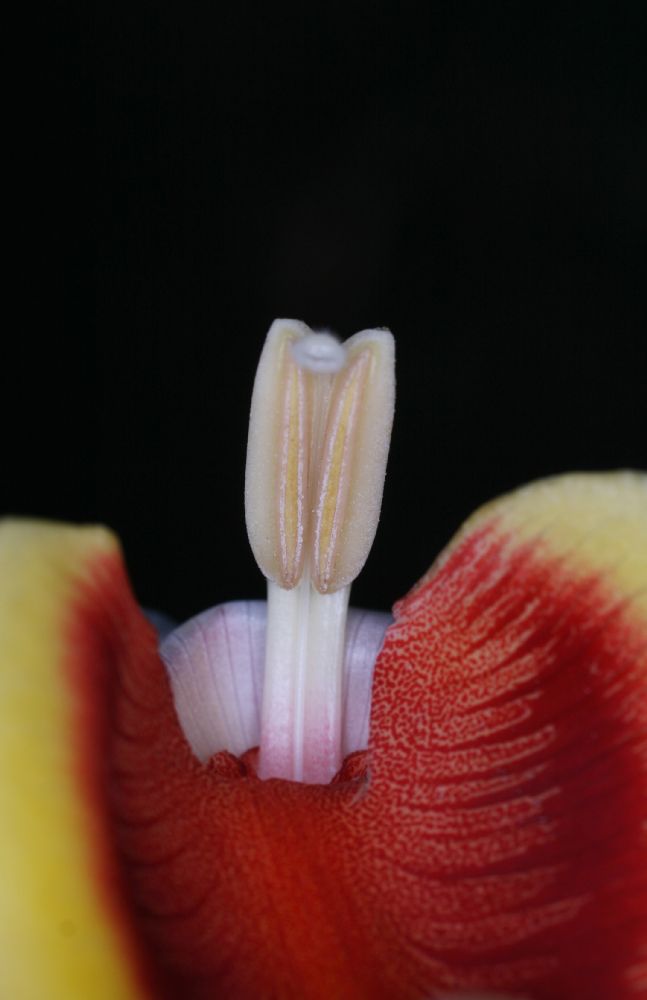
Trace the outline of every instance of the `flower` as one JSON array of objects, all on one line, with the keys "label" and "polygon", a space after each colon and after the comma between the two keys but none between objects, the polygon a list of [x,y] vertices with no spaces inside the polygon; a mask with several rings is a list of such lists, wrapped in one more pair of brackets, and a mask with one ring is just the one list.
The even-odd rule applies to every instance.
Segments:
[{"label": "flower", "polygon": [[[424,998],[479,991],[554,1000],[576,997],[628,1000],[647,989],[647,475],[637,473],[567,475],[532,484],[483,508],[469,520],[420,582],[397,605],[374,664],[383,621],[359,641],[357,664],[321,641],[322,622],[345,619],[340,597],[365,556],[377,519],[375,508],[338,559],[330,540],[348,524],[311,528],[312,493],[300,510],[293,494],[299,447],[286,458],[282,508],[265,524],[257,502],[275,469],[253,467],[247,476],[250,535],[257,554],[273,530],[284,548],[268,545],[258,559],[271,576],[268,621],[256,605],[215,612],[166,639],[160,658],[156,634],[132,596],[118,543],[108,530],[9,520],[0,529],[0,915],[2,995],[24,998],[323,998]],[[334,680],[299,717],[334,720],[323,754],[330,768],[341,745],[343,762],[331,781],[273,777],[273,769],[308,758],[308,735],[282,737],[280,723],[261,708],[223,713],[235,731],[196,755],[210,716],[201,709],[214,655],[195,652],[206,630],[217,643],[240,638],[213,689],[232,706],[255,687],[264,630],[276,632],[276,608],[318,656],[330,659]],[[346,496],[344,446],[355,447],[352,407],[388,397],[388,372],[375,398],[368,383],[344,381],[350,362],[330,344],[328,371],[293,353],[287,380],[292,417],[300,414],[298,375],[310,364],[330,382],[318,424],[343,429],[342,437],[297,437],[320,456],[333,441],[328,479],[309,474],[317,496]],[[338,676],[366,680],[349,714],[359,719],[370,698],[370,733],[366,747],[360,721],[346,732]],[[386,449],[362,423],[365,474],[380,493]],[[262,748],[240,753],[246,724],[255,725]],[[293,697],[302,663],[274,686]],[[298,340],[309,352],[309,331],[287,324]],[[299,619],[304,603],[315,611],[312,630]],[[278,754],[263,756],[266,733]],[[332,689],[333,707],[317,707]]]}]

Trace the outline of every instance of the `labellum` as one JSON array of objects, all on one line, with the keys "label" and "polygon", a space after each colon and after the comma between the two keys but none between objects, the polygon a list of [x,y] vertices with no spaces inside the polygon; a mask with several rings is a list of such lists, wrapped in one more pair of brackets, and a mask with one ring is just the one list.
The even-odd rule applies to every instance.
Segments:
[{"label": "labellum", "polygon": [[267,336],[252,401],[246,492],[249,541],[268,582],[268,603],[240,602],[207,611],[166,636],[162,644],[132,595],[118,543],[108,530],[14,520],[0,526],[0,995],[15,998],[286,998],[359,1000],[521,996],[546,1000],[627,1000],[647,993],[647,474],[572,474],[532,484],[477,511],[391,616],[347,610],[350,585],[364,563],[377,526],[393,409],[393,343],[387,331],[364,331],[343,345],[292,321],[278,321]]}]

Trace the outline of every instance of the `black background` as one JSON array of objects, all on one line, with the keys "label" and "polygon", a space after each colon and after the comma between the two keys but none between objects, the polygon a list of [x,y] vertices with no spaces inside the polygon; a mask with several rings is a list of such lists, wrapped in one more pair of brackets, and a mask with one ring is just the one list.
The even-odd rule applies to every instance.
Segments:
[{"label": "black background", "polygon": [[19,314],[7,337],[18,350],[5,363],[3,508],[10,512],[109,524],[120,534],[137,594],[143,602],[182,618],[220,600],[264,593],[246,540],[242,501],[247,412],[255,366],[266,330],[275,316],[296,317],[347,336],[369,326],[390,326],[398,344],[398,404],[381,527],[367,567],[355,586],[354,603],[386,608],[416,580],[467,514],[482,502],[527,480],[565,470],[647,466],[647,343],[644,259],[647,224],[645,4],[583,5],[578,12],[544,4],[368,4],[349,1],[283,6],[138,3],[119,13],[105,3],[79,19],[62,4],[33,19],[44,53],[32,54],[15,87],[22,102],[21,138],[11,149],[21,183],[9,193],[20,214],[16,243],[9,246],[18,277]]}]

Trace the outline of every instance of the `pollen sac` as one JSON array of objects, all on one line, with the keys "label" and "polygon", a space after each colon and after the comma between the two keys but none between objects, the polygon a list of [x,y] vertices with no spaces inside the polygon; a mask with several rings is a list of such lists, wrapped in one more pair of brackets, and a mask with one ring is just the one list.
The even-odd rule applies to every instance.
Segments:
[{"label": "pollen sac", "polygon": [[395,390],[393,337],[387,330],[365,330],[341,344],[329,334],[316,334],[298,321],[276,320],[268,333],[257,371],[251,406],[245,493],[247,528],[252,549],[263,574],[284,588],[292,589],[307,571],[315,588],[327,594],[349,584],[359,574],[372,545],[379,517],[393,416]]}]

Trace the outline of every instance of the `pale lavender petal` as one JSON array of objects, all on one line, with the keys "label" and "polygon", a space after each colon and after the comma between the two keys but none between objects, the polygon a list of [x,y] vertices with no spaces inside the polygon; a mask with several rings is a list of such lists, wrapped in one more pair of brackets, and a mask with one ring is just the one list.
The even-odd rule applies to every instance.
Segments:
[{"label": "pale lavender petal", "polygon": [[266,609],[265,601],[252,602],[232,602],[209,609],[184,624],[167,636],[160,648],[160,653],[167,667],[179,719],[185,734],[196,756],[203,761],[224,748],[238,756],[258,744],[260,736],[260,705],[264,656]]},{"label": "pale lavender petal", "polygon": [[343,751],[344,756],[354,751],[367,748],[368,743],[372,684],[375,663],[382,646],[386,630],[393,621],[392,615],[385,613],[351,608],[348,613],[345,642],[344,669],[344,696]]},{"label": "pale lavender petal", "polygon": [[[222,749],[239,755],[260,743],[260,715],[265,651],[266,603],[261,601],[242,601],[219,605],[198,615],[170,633],[161,644],[160,653],[167,667],[180,724],[196,756],[203,761]],[[350,608],[347,623],[344,670],[345,688],[343,734],[343,755],[367,747],[373,670],[387,628],[392,621],[390,614]]]}]

